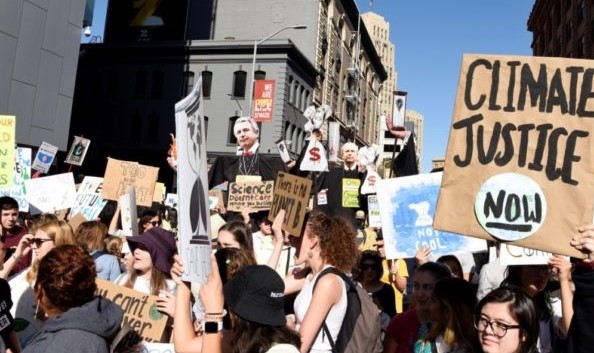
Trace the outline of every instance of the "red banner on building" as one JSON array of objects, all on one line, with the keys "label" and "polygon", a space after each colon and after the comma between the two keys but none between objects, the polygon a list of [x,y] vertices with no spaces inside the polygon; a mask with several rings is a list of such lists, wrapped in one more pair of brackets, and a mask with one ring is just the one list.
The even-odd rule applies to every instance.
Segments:
[{"label": "red banner on building", "polygon": [[255,80],[254,108],[252,118],[257,122],[272,122],[272,117],[274,100],[275,80]]}]

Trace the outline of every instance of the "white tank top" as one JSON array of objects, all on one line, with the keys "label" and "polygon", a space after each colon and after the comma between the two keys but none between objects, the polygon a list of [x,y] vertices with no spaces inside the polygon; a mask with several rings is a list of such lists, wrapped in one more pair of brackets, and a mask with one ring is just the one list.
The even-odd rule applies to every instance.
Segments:
[{"label": "white tank top", "polygon": [[[338,303],[332,306],[327,316],[325,322],[335,343],[346,313],[347,306],[346,285],[342,279],[339,277],[342,289],[342,294]],[[313,289],[318,273],[315,277],[310,274],[306,278],[302,289],[295,299],[294,308],[298,329],[308,309],[311,302]],[[309,352],[314,353],[331,353],[331,346],[327,337],[321,327],[318,335],[313,343]],[[333,274],[328,274],[325,276],[337,276]],[[332,266],[325,266],[325,268]]]}]

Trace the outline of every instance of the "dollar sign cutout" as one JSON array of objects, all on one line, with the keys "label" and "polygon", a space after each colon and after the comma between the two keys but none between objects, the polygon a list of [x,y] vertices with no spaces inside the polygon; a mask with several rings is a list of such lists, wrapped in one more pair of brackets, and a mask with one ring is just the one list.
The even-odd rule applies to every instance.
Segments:
[{"label": "dollar sign cutout", "polygon": [[316,162],[320,160],[319,149],[318,147],[313,147],[313,148],[309,150],[310,156],[310,158],[309,159],[314,162]]}]

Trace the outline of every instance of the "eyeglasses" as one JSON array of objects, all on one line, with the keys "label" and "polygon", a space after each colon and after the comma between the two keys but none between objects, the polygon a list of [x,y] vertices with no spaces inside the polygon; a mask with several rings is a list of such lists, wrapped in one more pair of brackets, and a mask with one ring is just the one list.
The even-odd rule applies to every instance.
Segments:
[{"label": "eyeglasses", "polygon": [[147,223],[149,223],[154,227],[156,227],[160,225],[162,223],[159,221],[150,221]]},{"label": "eyeglasses", "polygon": [[482,316],[475,316],[474,325],[476,329],[480,332],[486,331],[488,325],[491,329],[492,334],[498,338],[503,338],[506,334],[509,329],[519,329],[522,327],[519,325],[509,325],[496,321],[491,321],[486,318]]},{"label": "eyeglasses", "polygon": [[384,248],[384,244],[375,244],[375,246],[377,249]]},{"label": "eyeglasses", "polygon": [[39,247],[44,243],[50,241],[54,241],[51,239],[33,238],[31,240],[30,238],[30,243],[36,245],[34,246]]}]

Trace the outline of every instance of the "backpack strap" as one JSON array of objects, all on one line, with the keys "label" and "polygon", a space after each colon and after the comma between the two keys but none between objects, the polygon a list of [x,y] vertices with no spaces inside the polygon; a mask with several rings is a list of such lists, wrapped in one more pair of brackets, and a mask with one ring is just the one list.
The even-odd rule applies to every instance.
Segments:
[{"label": "backpack strap", "polygon": [[95,251],[92,255],[93,260],[96,260],[103,255],[107,254],[107,252],[103,251]]},{"label": "backpack strap", "polygon": [[[321,277],[329,273],[334,274],[338,276],[344,281],[346,286],[348,287],[351,286],[350,281],[347,276],[333,267],[328,267],[320,272],[317,277],[314,283],[312,290],[312,296],[316,286]],[[337,353],[335,343],[331,336],[331,334],[327,325],[326,326],[325,317],[323,322],[322,327],[324,333],[328,339],[333,353]],[[329,312],[325,315],[327,316]],[[348,292],[349,288],[347,288]]]}]

